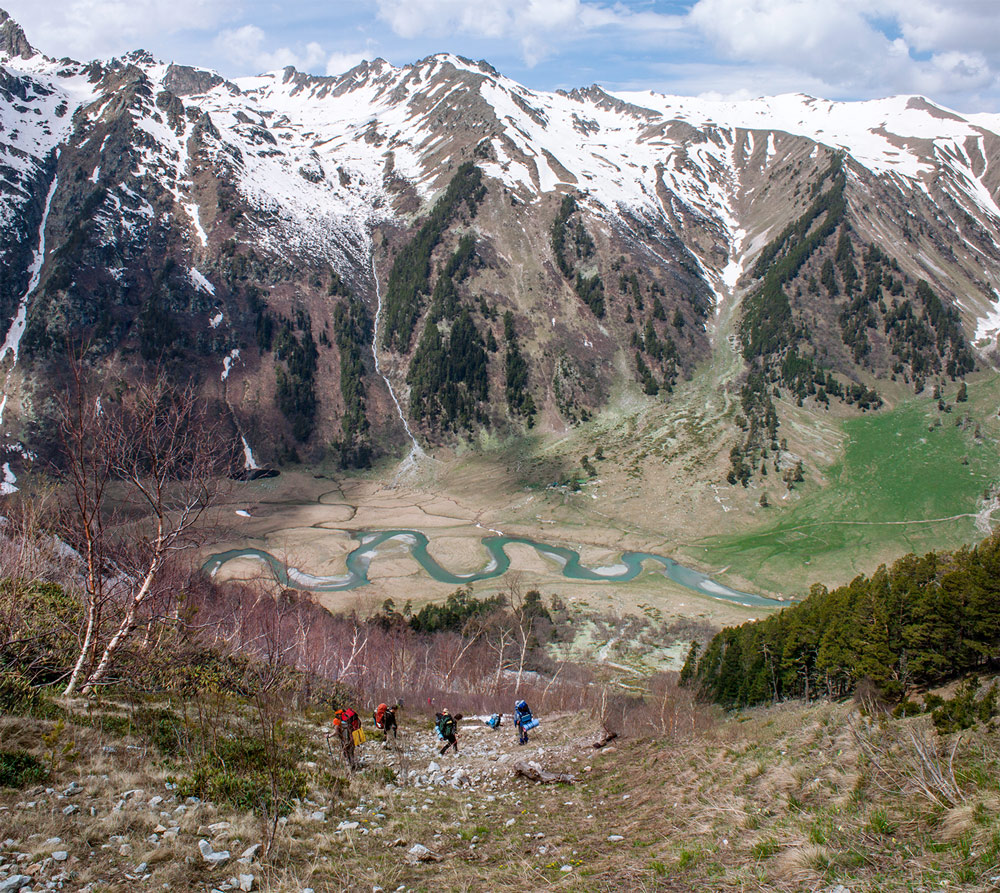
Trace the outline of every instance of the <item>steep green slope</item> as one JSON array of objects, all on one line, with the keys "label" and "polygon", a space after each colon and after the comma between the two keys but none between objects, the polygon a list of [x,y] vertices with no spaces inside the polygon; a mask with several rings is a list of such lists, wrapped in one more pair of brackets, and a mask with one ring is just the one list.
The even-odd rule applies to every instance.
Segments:
[{"label": "steep green slope", "polygon": [[838,583],[908,551],[920,552],[954,546],[980,538],[974,517],[987,490],[997,481],[997,423],[993,410],[1000,395],[1000,382],[993,376],[969,385],[970,402],[952,404],[951,412],[942,411],[930,392],[912,398],[892,409],[842,422],[846,442],[843,456],[823,471],[828,483],[823,488],[808,482],[788,497],[798,500],[789,507],[774,498],[776,519],[742,533],[698,541],[706,563],[731,566],[743,576],[766,589],[792,594],[801,593],[811,580]]}]

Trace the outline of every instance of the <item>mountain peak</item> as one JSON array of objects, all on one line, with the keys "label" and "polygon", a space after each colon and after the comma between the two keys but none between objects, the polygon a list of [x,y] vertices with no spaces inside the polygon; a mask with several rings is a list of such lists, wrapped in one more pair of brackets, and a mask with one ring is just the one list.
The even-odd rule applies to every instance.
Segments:
[{"label": "mountain peak", "polygon": [[0,54],[10,57],[17,57],[28,59],[36,55],[36,51],[27,39],[23,30],[17,22],[4,10],[0,9]]}]

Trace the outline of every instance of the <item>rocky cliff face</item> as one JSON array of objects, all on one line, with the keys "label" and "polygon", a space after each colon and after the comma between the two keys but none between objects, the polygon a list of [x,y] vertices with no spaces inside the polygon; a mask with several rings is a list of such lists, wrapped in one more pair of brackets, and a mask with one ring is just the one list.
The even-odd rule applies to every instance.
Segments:
[{"label": "rocky cliff face", "polygon": [[791,95],[730,104],[647,94],[611,95],[596,87],[555,95],[530,91],[482,64],[443,54],[400,69],[376,59],[337,77],[314,77],[289,69],[235,82],[138,53],[105,62],[54,61],[36,52],[13,21],[0,13],[0,314],[5,322],[3,422],[14,443],[40,417],[69,345],[83,345],[94,363],[116,358],[132,369],[154,362],[198,379],[261,462],[336,453],[344,464],[364,464],[408,441],[395,403],[426,448],[480,431],[561,430],[597,413],[622,391],[666,405],[693,372],[712,363],[744,405],[731,431],[740,453],[732,473],[742,476],[777,436],[768,393],[877,409],[879,381],[959,376],[991,358],[999,328],[1000,116],[959,116],[916,96],[847,105]]}]

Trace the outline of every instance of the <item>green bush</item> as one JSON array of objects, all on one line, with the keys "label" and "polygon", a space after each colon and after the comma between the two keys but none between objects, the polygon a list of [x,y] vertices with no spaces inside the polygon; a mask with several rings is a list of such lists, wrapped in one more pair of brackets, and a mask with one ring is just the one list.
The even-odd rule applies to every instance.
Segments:
[{"label": "green bush", "polygon": [[379,784],[387,785],[396,783],[398,778],[397,772],[391,766],[379,765],[365,770],[363,774],[375,782]]},{"label": "green bush", "polygon": [[291,810],[295,799],[304,797],[306,793],[306,776],[296,768],[297,748],[289,748],[284,741],[272,749],[263,738],[244,735],[222,740],[196,764],[190,776],[179,780],[177,789],[180,796],[195,796],[217,803],[224,803],[261,814],[287,815]]},{"label": "green bush", "polygon": [[169,756],[176,755],[180,749],[182,729],[182,721],[176,714],[164,708],[141,708],[129,714],[100,714],[93,719],[92,725],[100,728],[104,732],[122,737],[131,736],[145,739],[154,745],[162,753]]},{"label": "green bush", "polygon": [[45,781],[49,774],[46,765],[25,750],[0,750],[0,787],[20,788],[31,784]]},{"label": "green bush", "polygon": [[28,679],[16,672],[0,672],[0,712],[13,715],[29,715],[34,713],[40,699],[38,690],[31,685]]},{"label": "green bush", "polygon": [[979,722],[988,723],[998,714],[996,685],[991,685],[979,698],[980,680],[973,675],[961,683],[953,699],[945,700],[937,696],[929,695],[926,700],[925,706],[932,711],[932,717],[935,727],[939,733],[946,734],[968,729]]}]

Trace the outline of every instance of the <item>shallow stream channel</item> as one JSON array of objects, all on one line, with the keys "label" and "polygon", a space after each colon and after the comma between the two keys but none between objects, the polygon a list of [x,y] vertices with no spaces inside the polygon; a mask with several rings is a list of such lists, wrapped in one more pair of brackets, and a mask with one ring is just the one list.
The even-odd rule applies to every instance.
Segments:
[{"label": "shallow stream channel", "polygon": [[590,582],[625,583],[636,578],[642,571],[645,562],[672,581],[702,595],[750,607],[778,607],[782,601],[733,589],[698,571],[685,567],[668,557],[646,552],[625,551],[616,565],[591,569],[581,564],[579,554],[573,549],[545,544],[526,537],[490,536],[481,538],[490,558],[481,570],[465,574],[455,574],[442,567],[428,552],[428,537],[418,530],[390,529],[381,531],[362,531],[354,535],[360,544],[346,557],[346,574],[334,576],[315,576],[287,565],[269,552],[255,548],[234,549],[210,555],[203,566],[206,573],[214,576],[224,564],[235,559],[257,559],[267,564],[280,585],[304,591],[327,592],[352,590],[369,584],[368,569],[380,545],[390,541],[397,541],[408,545],[413,558],[435,581],[458,585],[500,577],[510,568],[510,560],[504,549],[507,544],[520,544],[534,548],[539,554],[560,566],[564,578]]}]

